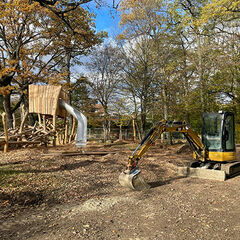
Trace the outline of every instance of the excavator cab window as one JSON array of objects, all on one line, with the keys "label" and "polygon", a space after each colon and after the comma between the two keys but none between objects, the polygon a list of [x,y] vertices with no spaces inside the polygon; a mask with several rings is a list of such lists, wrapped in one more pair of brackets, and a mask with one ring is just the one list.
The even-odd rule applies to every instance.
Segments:
[{"label": "excavator cab window", "polygon": [[208,113],[204,113],[203,116],[203,123],[202,140],[204,145],[208,151],[213,151],[219,150],[221,149],[222,137],[222,114]]},{"label": "excavator cab window", "polygon": [[233,151],[235,150],[234,131],[234,116],[232,113],[228,112],[220,112],[218,113],[204,113],[203,116],[202,142],[208,151],[224,152],[229,151]]},{"label": "excavator cab window", "polygon": [[233,114],[227,114],[224,123],[223,140],[223,146],[225,151],[233,151],[235,148],[235,142],[234,140],[235,138],[234,133],[235,135],[234,128],[234,118]]}]

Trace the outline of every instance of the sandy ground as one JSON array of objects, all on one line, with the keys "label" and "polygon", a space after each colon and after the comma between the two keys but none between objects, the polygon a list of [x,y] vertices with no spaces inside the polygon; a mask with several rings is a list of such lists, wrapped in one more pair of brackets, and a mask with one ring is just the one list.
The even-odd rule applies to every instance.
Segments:
[{"label": "sandy ground", "polygon": [[144,191],[131,191],[120,186],[117,178],[126,165],[128,156],[134,148],[133,143],[108,147],[90,145],[86,151],[107,151],[111,153],[104,156],[77,156],[65,157],[55,154],[46,156],[46,153],[60,153],[66,151],[73,151],[73,146],[69,146],[46,149],[37,148],[12,150],[6,154],[0,153],[0,240],[35,239],[90,239],[94,240],[101,239],[174,239],[181,240],[202,239],[206,240],[220,239],[224,240],[231,239],[240,239],[240,210],[239,206],[240,198],[240,175],[224,182],[213,181],[193,178],[187,178],[177,175],[177,166],[184,166],[191,161],[192,155],[189,151],[177,154],[180,144],[169,147],[157,145],[147,152],[141,163],[142,174],[151,186],[151,189]]}]

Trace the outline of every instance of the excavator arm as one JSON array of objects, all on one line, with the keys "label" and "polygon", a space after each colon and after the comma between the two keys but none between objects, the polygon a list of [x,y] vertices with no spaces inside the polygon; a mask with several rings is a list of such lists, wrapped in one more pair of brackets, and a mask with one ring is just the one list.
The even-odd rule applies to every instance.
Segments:
[{"label": "excavator arm", "polygon": [[176,132],[183,133],[193,150],[194,154],[194,158],[199,161],[206,161],[208,158],[208,153],[205,148],[202,142],[198,136],[193,130],[192,128],[187,125],[185,121],[183,122],[171,122],[164,120],[160,122],[156,123],[154,127],[151,129],[131,155],[128,160],[127,169],[119,175],[119,181],[122,186],[128,187],[132,189],[139,190],[145,189],[150,187],[145,183],[143,178],[139,175],[141,171],[138,168],[138,162],[147,151],[154,143],[159,137],[162,133],[167,132]]},{"label": "excavator arm", "polygon": [[167,132],[176,132],[183,133],[192,148],[193,149],[196,160],[205,161],[207,158],[207,152],[202,142],[196,133],[184,122],[168,122],[164,120],[160,122],[159,122],[151,129],[131,155],[128,162],[127,169],[131,171],[132,170],[137,167],[138,163],[138,162],[147,151],[154,143],[159,137],[162,133]]}]

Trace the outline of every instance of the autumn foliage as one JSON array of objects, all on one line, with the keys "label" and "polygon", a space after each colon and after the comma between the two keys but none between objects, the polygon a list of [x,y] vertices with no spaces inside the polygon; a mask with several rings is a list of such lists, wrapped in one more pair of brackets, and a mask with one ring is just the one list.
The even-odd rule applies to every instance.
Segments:
[{"label": "autumn foliage", "polygon": [[[69,70],[66,66],[66,57],[70,56],[71,60],[82,54],[86,54],[88,50],[94,45],[100,42],[101,37],[95,34],[93,16],[89,12],[79,7],[73,9],[64,13],[64,18],[72,22],[72,27],[74,31],[61,19],[51,10],[43,6],[36,1],[32,1],[30,5],[28,0],[11,0],[0,2],[0,88],[1,92],[4,96],[4,103],[9,102],[4,105],[9,120],[11,117],[11,109],[9,105],[11,93],[16,93],[25,96],[28,85],[37,82],[52,84],[63,83]],[[72,62],[67,63],[72,65]]]}]

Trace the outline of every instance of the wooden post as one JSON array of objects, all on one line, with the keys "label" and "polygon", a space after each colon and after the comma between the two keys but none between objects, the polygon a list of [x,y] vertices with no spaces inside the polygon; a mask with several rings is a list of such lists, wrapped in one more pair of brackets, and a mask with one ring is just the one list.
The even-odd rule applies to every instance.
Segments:
[{"label": "wooden post", "polygon": [[15,113],[12,114],[13,118],[13,129],[16,129],[16,118]]},{"label": "wooden post", "polygon": [[67,144],[68,142],[68,129],[69,123],[70,122],[66,121],[65,128],[65,133],[64,144]]},{"label": "wooden post", "polygon": [[56,132],[56,145],[60,145],[60,141],[59,134],[60,136],[59,132]]},{"label": "wooden post", "polygon": [[59,145],[61,145],[61,132],[58,132],[58,137]]},{"label": "wooden post", "polygon": [[41,122],[41,116],[39,112],[38,115],[38,119],[39,125],[43,124]]},{"label": "wooden post", "polygon": [[21,110],[21,120],[22,122],[25,115],[24,103],[23,105],[22,103]]},{"label": "wooden post", "polygon": [[131,116],[133,117],[133,130],[134,142],[138,141],[136,139],[136,133],[135,120],[135,115]]},{"label": "wooden post", "polygon": [[61,136],[61,144],[64,145],[64,133],[62,133]]},{"label": "wooden post", "polygon": [[88,132],[88,137],[90,140],[91,136],[91,129],[89,127]]},{"label": "wooden post", "polygon": [[8,133],[7,128],[6,117],[6,113],[4,113],[6,112],[2,113],[2,119],[4,130],[5,137],[4,152],[5,154],[8,150]]},{"label": "wooden post", "polygon": [[53,115],[53,127],[54,135],[53,142],[53,146],[56,147],[56,115]]},{"label": "wooden post", "polygon": [[46,115],[44,113],[43,118],[43,128],[45,132],[46,130]]},{"label": "wooden post", "polygon": [[23,116],[19,131],[19,133],[22,133],[24,126],[25,123],[28,115],[29,113],[27,110],[25,113],[24,111],[24,116]]},{"label": "wooden post", "polygon": [[74,133],[76,124],[76,120],[77,119],[73,118],[73,122],[71,132],[69,139],[69,144],[73,139]]},{"label": "wooden post", "polygon": [[[123,138],[122,137],[122,124],[120,122],[119,129],[119,139],[121,142]],[[126,139],[126,138],[125,137],[125,139]]]}]

